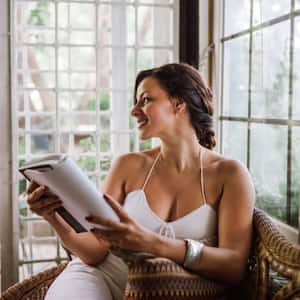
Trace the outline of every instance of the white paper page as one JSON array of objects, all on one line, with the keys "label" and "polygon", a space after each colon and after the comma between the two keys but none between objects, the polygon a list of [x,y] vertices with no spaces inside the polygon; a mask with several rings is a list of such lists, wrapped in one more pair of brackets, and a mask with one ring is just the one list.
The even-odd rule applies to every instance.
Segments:
[{"label": "white paper page", "polygon": [[44,172],[40,172],[37,170],[26,170],[25,174],[30,178],[39,184],[46,186],[63,201],[63,205],[73,216],[78,222],[88,230],[97,226],[86,221],[85,217],[89,215],[94,215],[112,219],[119,222],[119,218],[110,206],[106,202],[95,186],[77,165],[69,157],[64,161],[57,165],[53,165],[54,169]]}]

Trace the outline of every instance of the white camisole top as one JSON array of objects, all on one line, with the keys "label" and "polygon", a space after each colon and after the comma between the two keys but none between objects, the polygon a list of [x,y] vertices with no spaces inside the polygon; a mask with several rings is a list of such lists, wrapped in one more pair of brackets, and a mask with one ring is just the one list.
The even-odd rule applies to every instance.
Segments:
[{"label": "white camisole top", "polygon": [[203,161],[203,149],[200,153],[201,192],[203,200],[203,204],[199,207],[182,217],[170,222],[165,221],[155,214],[148,204],[147,197],[145,193],[145,188],[150,178],[154,168],[161,154],[160,152],[155,159],[147,175],[142,188],[129,192],[124,201],[124,208],[135,221],[153,231],[165,236],[172,238],[183,239],[187,238],[197,240],[205,240],[208,244],[215,245],[217,240],[216,233],[217,235],[217,217],[216,212],[213,207],[207,204],[205,195]]}]

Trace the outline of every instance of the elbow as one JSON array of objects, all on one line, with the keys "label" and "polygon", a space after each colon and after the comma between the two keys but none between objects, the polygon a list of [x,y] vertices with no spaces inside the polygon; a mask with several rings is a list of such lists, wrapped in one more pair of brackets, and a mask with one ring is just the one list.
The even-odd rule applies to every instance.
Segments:
[{"label": "elbow", "polygon": [[105,258],[106,257],[94,257],[96,258],[90,257],[85,257],[79,256],[80,260],[85,264],[90,266],[95,267],[102,262]]},{"label": "elbow", "polygon": [[236,264],[226,275],[224,279],[228,285],[238,285],[244,278],[246,271],[246,266],[243,264]]}]

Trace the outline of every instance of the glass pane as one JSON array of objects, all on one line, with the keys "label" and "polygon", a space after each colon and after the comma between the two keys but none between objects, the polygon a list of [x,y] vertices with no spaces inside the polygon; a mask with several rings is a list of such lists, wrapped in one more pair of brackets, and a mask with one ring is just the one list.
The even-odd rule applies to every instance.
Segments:
[{"label": "glass pane", "polygon": [[295,7],[296,9],[300,9],[300,0],[295,0]]},{"label": "glass pane", "polygon": [[85,91],[87,92],[63,92],[59,93],[58,99],[58,103],[60,111],[95,111],[96,107],[95,92],[89,91]]},{"label": "glass pane", "polygon": [[285,222],[286,222],[286,188],[287,166],[287,127],[278,125],[252,124],[251,129],[250,165],[250,169],[253,176],[255,186],[257,199],[256,202],[257,206],[268,212],[273,216]]},{"label": "glass pane", "polygon": [[222,153],[226,156],[236,159],[242,162],[246,165],[247,163],[247,123],[238,122],[222,121]]},{"label": "glass pane", "polygon": [[224,14],[225,21],[224,26],[225,24],[224,32],[225,36],[230,35],[249,28],[250,26],[250,6],[251,0],[226,0],[224,1],[225,9],[225,16]]},{"label": "glass pane", "polygon": [[34,45],[36,46],[23,46],[21,51],[18,52],[16,65],[18,69],[22,69],[29,70],[27,69],[36,70],[50,70],[54,71],[55,69],[55,51],[54,47],[46,46]]},{"label": "glass pane", "polygon": [[55,86],[55,73],[53,72],[43,72],[45,73],[39,72],[18,72],[18,77],[17,77],[19,85],[23,85],[23,87],[28,88],[54,88]]},{"label": "glass pane", "polygon": [[151,68],[154,66],[159,66],[170,62],[173,60],[172,56],[172,52],[167,50],[146,49],[145,49],[138,51],[138,58],[137,65],[138,71]]},{"label": "glass pane", "polygon": [[95,5],[91,4],[81,3],[58,3],[58,23],[59,27],[63,28],[78,29],[78,28],[85,29],[93,29],[95,22]]},{"label": "glass pane", "polygon": [[111,158],[108,156],[103,156],[102,158],[101,156],[100,163],[100,167],[101,171],[105,171],[104,172],[109,170],[111,166]]},{"label": "glass pane", "polygon": [[95,131],[96,129],[96,114],[94,113],[89,113],[91,114],[86,113],[82,113],[80,114],[76,114],[73,118],[73,129],[76,131],[81,131],[88,132]]},{"label": "glass pane", "polygon": [[55,23],[55,5],[49,1],[16,1],[16,16],[19,16],[14,20],[21,32],[22,27],[27,25],[28,26],[40,28],[47,27],[53,27]]},{"label": "glass pane", "polygon": [[31,146],[30,148],[30,152],[33,154],[44,154],[53,153],[54,151],[54,139],[53,135],[49,134],[32,134],[30,137]]},{"label": "glass pane", "polygon": [[54,29],[50,30],[48,29],[39,28],[37,29],[29,29],[25,31],[27,32],[22,31],[18,31],[16,37],[16,42],[19,43],[32,43],[36,44],[49,43],[54,43],[55,41],[55,31]]},{"label": "glass pane", "polygon": [[300,223],[299,217],[300,193],[300,162],[299,158],[300,148],[300,128],[298,127],[294,127],[292,133],[293,131],[292,138],[292,185],[291,190],[292,194],[291,205],[291,225],[297,228],[299,228],[298,227]]},{"label": "glass pane", "polygon": [[90,47],[60,47],[58,51],[58,62],[59,70],[70,70],[74,71],[78,70],[83,71],[91,70],[95,71],[96,59],[95,54],[96,56],[95,49],[96,48]]},{"label": "glass pane", "polygon": [[223,115],[236,116],[248,116],[248,94],[249,60],[249,39],[248,35],[243,37],[237,38],[224,43],[224,55],[223,90]]},{"label": "glass pane", "polygon": [[264,22],[269,20],[286,14],[290,12],[290,5],[291,1],[289,0],[254,0],[253,7],[253,19],[254,25]]},{"label": "glass pane", "polygon": [[50,130],[55,128],[55,117],[54,115],[52,116],[34,116],[30,118],[30,129],[35,130]]},{"label": "glass pane", "polygon": [[[27,93],[28,97],[30,111],[41,112],[55,112],[56,108],[56,97],[54,92],[45,90],[33,90]],[[38,89],[41,86],[37,86]],[[39,82],[41,79],[40,77]]]},{"label": "glass pane", "polygon": [[19,135],[18,146],[19,155],[25,155],[25,138],[22,134],[20,137]]},{"label": "glass pane", "polygon": [[86,152],[92,153],[96,151],[96,139],[95,134],[74,134],[74,153],[79,154],[88,153]]},{"label": "glass pane", "polygon": [[252,85],[251,111],[253,117],[272,118],[287,118],[288,110],[288,92],[289,70],[289,37],[290,25],[289,20],[264,29],[260,31],[256,31],[253,36]]},{"label": "glass pane", "polygon": [[111,150],[111,138],[110,134],[106,133],[102,133],[100,136],[100,152],[110,152]]},{"label": "glass pane", "polygon": [[147,4],[171,4],[175,1],[173,0],[139,0],[139,2]]},{"label": "glass pane", "polygon": [[173,17],[172,13],[174,11],[168,8],[159,7],[143,6],[138,8],[138,39],[140,45],[155,46],[168,46],[173,44],[173,30],[172,32],[173,24]]},{"label": "glass pane", "polygon": [[77,160],[77,164],[79,165],[82,170],[87,171],[95,171],[96,169],[96,157],[92,156],[82,156]]},{"label": "glass pane", "polygon": [[295,18],[295,26],[294,33],[295,31],[294,40],[294,55],[293,59],[294,63],[293,69],[294,73],[293,80],[293,118],[296,119],[300,120],[300,100],[299,102],[300,96],[300,17],[296,17],[298,18]]},{"label": "glass pane", "polygon": [[65,30],[59,30],[58,33],[58,39],[59,43],[70,44],[77,44],[90,45],[95,43],[95,33],[94,31],[86,30],[71,30],[73,31]]},{"label": "glass pane", "polygon": [[[98,12],[98,30],[99,34],[97,38],[97,42],[101,45],[109,45],[113,44],[118,45],[122,42],[122,44],[133,45],[135,44],[135,9],[131,4],[125,8],[125,13],[123,10],[125,5],[108,5],[100,4]],[[121,28],[113,27],[113,24],[118,25],[122,24],[119,22],[113,23],[113,17],[117,19],[118,15],[123,15],[124,19],[122,20],[126,22],[126,28]],[[122,32],[122,39],[120,41],[119,32]]]},{"label": "glass pane", "polygon": [[68,73],[64,73],[60,72],[58,76],[58,87],[60,88],[73,89],[95,89],[96,87],[96,73],[92,72],[86,73],[74,73],[76,72]]}]

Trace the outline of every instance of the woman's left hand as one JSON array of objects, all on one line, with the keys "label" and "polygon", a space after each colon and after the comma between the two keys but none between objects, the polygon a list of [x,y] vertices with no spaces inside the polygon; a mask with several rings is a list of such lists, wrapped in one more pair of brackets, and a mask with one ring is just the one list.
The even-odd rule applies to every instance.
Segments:
[{"label": "woman's left hand", "polygon": [[87,221],[94,224],[100,225],[105,227],[105,229],[96,228],[96,227],[91,230],[95,236],[99,239],[108,241],[112,246],[123,249],[128,250],[146,252],[152,252],[149,246],[153,245],[153,241],[154,235],[151,231],[138,224],[130,217],[124,209],[118,202],[107,195],[104,195],[104,197],[108,203],[120,218],[120,222],[115,221],[97,216],[93,216],[93,215],[86,217]]}]

